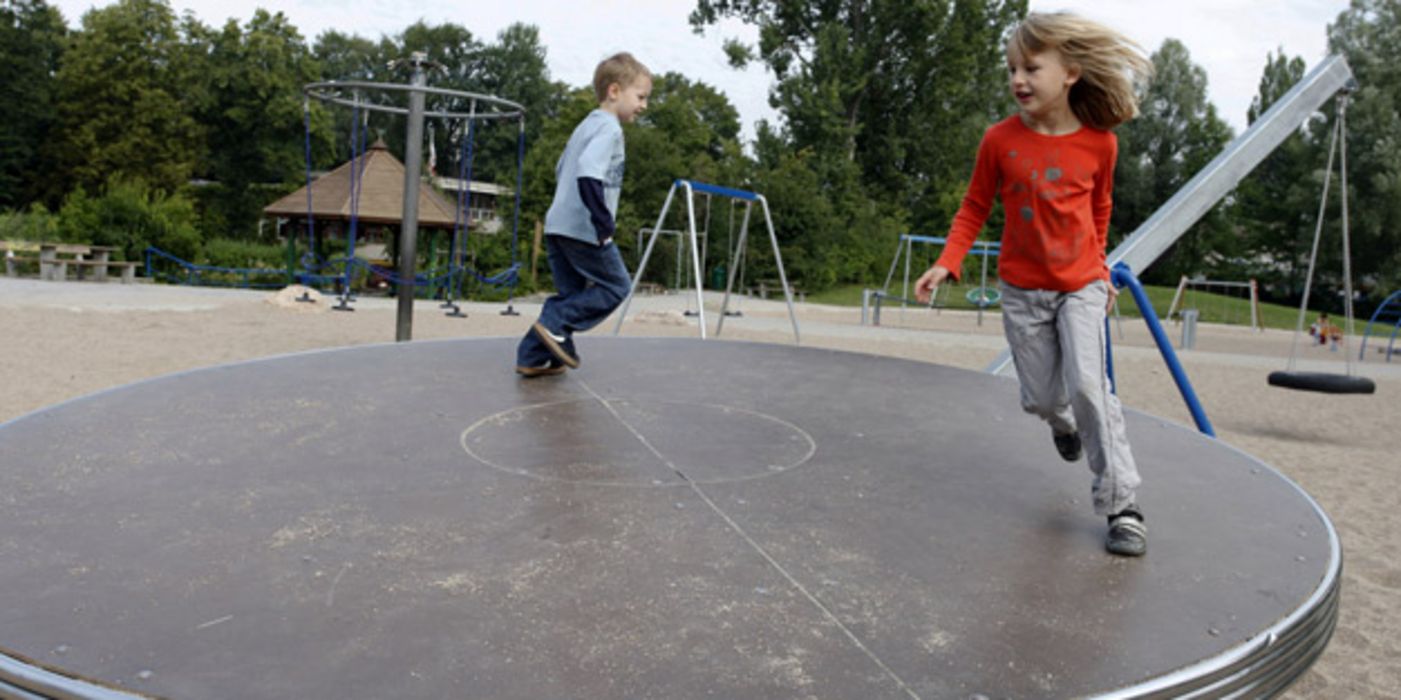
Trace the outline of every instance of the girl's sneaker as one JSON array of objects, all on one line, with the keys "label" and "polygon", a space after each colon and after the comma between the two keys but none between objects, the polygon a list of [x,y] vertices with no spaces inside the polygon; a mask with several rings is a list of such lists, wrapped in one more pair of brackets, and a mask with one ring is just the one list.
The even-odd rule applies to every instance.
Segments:
[{"label": "girl's sneaker", "polygon": [[1129,506],[1116,514],[1108,516],[1109,529],[1106,540],[1106,549],[1111,553],[1123,556],[1142,556],[1146,551],[1146,536],[1147,530],[1143,515],[1136,506]]},{"label": "girl's sneaker", "polygon": [[1062,434],[1057,434],[1053,432],[1053,438],[1057,451],[1064,460],[1071,462],[1078,461],[1082,455],[1082,443],[1080,438],[1078,432]]}]

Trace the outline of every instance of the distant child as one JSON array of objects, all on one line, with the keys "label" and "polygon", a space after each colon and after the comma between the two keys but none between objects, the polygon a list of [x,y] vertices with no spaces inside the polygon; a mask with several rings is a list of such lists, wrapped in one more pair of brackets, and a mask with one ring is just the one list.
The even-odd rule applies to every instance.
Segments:
[{"label": "distant child", "polygon": [[1070,13],[1030,13],[1014,30],[1005,49],[1010,87],[1020,112],[990,127],[984,134],[967,194],[951,226],[944,253],[916,284],[916,297],[924,302],[956,271],[986,221],[996,196],[1001,198],[1005,215],[999,270],[1005,332],[1020,381],[1022,407],[1050,424],[1056,449],[1065,461],[1077,461],[1084,453],[1093,476],[1093,509],[1108,518],[1107,550],[1117,555],[1138,556],[1146,551],[1146,526],[1135,496],[1140,479],[1128,442],[1120,402],[1111,392],[1106,372],[1105,317],[1116,295],[1105,260],[1118,141],[1110,129],[1137,115],[1136,87],[1151,75],[1152,67],[1136,44],[1114,31]]},{"label": "distant child", "polygon": [[630,289],[630,276],[613,239],[624,168],[624,135],[620,124],[633,121],[645,110],[652,87],[651,72],[629,53],[619,53],[601,62],[595,69],[593,86],[600,105],[577,125],[556,165],[556,192],[544,222],[548,259],[557,293],[544,303],[540,316],[518,345],[516,372],[526,377],[562,374],[566,368],[578,368],[580,361],[573,339],[574,332],[586,331],[604,320],[623,301]]}]

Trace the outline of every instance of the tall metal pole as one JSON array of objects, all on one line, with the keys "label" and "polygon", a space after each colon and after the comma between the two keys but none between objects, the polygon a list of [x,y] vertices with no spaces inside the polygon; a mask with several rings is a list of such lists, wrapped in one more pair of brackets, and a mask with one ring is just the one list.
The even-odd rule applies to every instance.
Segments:
[{"label": "tall metal pole", "polygon": [[411,56],[412,75],[411,84],[415,89],[410,91],[405,162],[405,176],[403,206],[399,248],[396,342],[411,341],[413,310],[416,283],[416,241],[418,226],[418,206],[424,123],[425,93],[421,88],[426,87],[426,74],[424,67],[428,57],[421,52],[414,52]]}]

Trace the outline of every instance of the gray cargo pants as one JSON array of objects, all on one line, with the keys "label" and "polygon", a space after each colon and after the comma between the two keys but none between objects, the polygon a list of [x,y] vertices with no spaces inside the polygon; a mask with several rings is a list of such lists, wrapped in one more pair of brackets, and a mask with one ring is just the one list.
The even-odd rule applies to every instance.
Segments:
[{"label": "gray cargo pants", "polygon": [[1023,409],[1044,419],[1058,435],[1078,431],[1093,478],[1092,493],[1095,513],[1113,514],[1135,503],[1135,491],[1141,480],[1129,446],[1120,402],[1111,391],[1107,376],[1105,322],[1108,297],[1106,282],[1097,281],[1077,291],[1029,290],[1001,283],[1004,330],[1018,374]]}]

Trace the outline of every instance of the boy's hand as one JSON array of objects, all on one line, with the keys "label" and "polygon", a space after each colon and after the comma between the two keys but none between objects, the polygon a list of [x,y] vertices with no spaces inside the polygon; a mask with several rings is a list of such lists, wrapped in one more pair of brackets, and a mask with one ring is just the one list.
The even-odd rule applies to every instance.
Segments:
[{"label": "boy's hand", "polygon": [[915,297],[918,302],[928,304],[933,296],[938,286],[946,281],[950,275],[950,271],[945,267],[938,265],[934,265],[917,280],[915,287]]},{"label": "boy's hand", "polygon": [[1113,311],[1119,291],[1111,282],[1106,285],[1108,294],[1107,293],[1106,315],[1111,315]]}]

